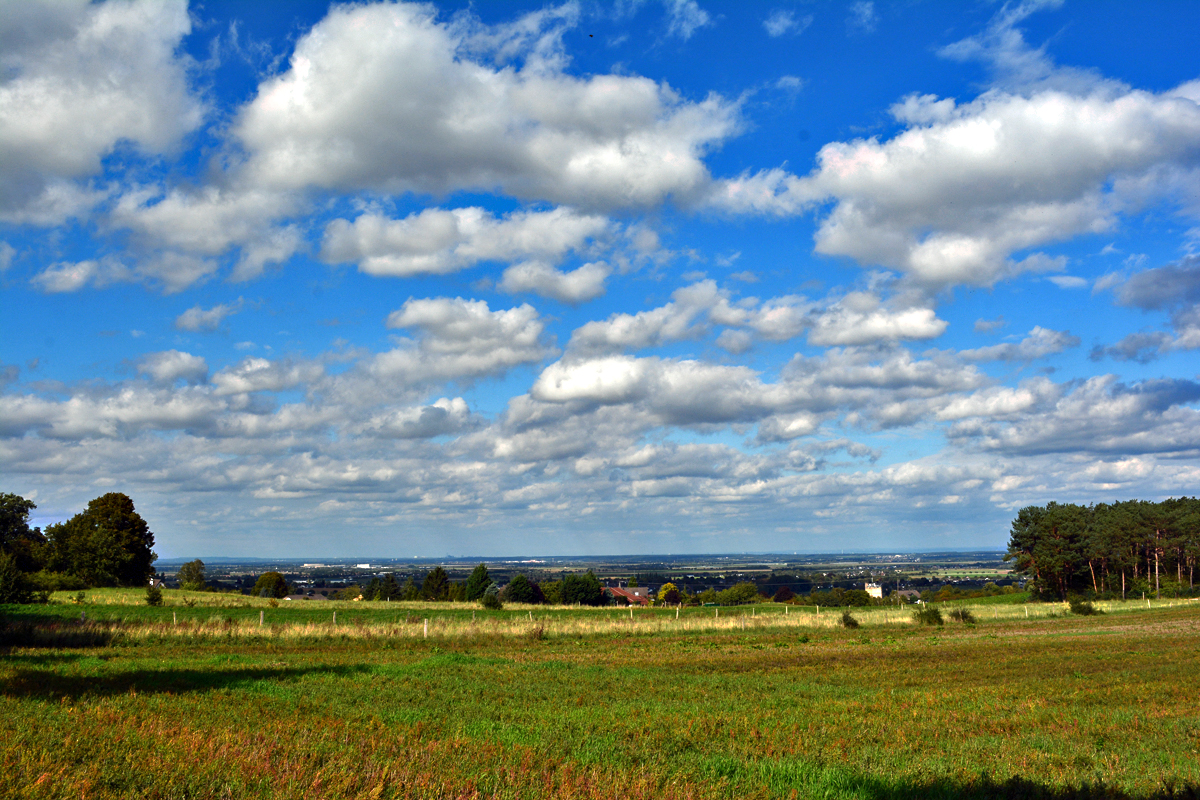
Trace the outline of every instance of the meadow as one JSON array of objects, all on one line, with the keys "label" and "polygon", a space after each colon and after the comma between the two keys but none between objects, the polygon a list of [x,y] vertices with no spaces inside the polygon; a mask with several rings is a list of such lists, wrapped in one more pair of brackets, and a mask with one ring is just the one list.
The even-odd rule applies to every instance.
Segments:
[{"label": "meadow", "polygon": [[84,602],[6,608],[0,667],[0,795],[7,797],[426,797],[735,798],[1198,797],[1200,787],[1200,602],[1103,603],[1098,617],[1073,616],[1059,603],[966,603],[978,622],[923,628],[901,609],[854,609],[858,629],[841,627],[841,610],[774,606],[647,610],[514,608],[488,613],[463,604],[306,603],[289,607],[247,598],[167,592],[168,606],[149,608],[138,591],[88,591]]}]

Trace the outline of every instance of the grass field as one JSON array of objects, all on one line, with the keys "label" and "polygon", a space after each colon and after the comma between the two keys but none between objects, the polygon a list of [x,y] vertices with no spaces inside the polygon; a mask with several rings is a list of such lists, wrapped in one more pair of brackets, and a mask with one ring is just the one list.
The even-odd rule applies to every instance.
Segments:
[{"label": "grass field", "polygon": [[472,797],[735,798],[1200,797],[1200,603],[1100,604],[1109,613],[1083,619],[1050,604],[971,606],[979,622],[924,629],[896,610],[855,610],[859,629],[841,628],[840,611],[760,606],[750,609],[653,610],[524,609],[475,614],[466,606],[342,603],[273,608],[259,601],[237,606],[137,606],[141,592],[89,592],[87,604],[5,608],[7,645],[0,666],[0,795],[8,797]]}]

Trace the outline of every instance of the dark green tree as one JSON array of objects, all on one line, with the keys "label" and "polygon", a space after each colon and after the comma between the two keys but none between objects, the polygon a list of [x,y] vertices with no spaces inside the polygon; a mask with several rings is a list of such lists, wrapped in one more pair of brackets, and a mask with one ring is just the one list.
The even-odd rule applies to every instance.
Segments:
[{"label": "dark green tree", "polygon": [[487,587],[492,581],[489,575],[488,569],[484,563],[480,563],[475,568],[466,582],[465,600],[470,601],[475,601],[480,599]]},{"label": "dark green tree", "polygon": [[258,577],[251,592],[253,596],[276,598],[282,598],[288,596],[288,585],[286,579],[281,573],[274,571],[269,571]]},{"label": "dark green tree", "polygon": [[449,591],[449,578],[444,568],[438,566],[426,574],[421,589],[421,598],[428,600],[447,600]]},{"label": "dark green tree", "polygon": [[502,595],[503,602],[508,602],[532,604],[539,604],[544,602],[544,597],[537,584],[529,580],[523,575],[518,574],[505,588]]},{"label": "dark green tree", "polygon": [[31,511],[37,507],[35,503],[16,494],[4,493],[0,495],[0,552],[11,555],[17,568],[25,572],[35,571],[41,568],[43,560],[46,540],[39,529],[29,527],[28,521]]},{"label": "dark green tree", "polygon": [[409,576],[401,590],[401,600],[410,601],[420,599],[421,595],[420,587],[416,585],[413,579]]},{"label": "dark green tree", "polygon": [[206,586],[206,581],[205,566],[202,560],[196,559],[181,566],[177,576],[180,583],[180,588],[193,591],[202,591]]},{"label": "dark green tree", "polygon": [[402,588],[394,573],[387,573],[380,581],[374,597],[375,600],[390,601],[400,600]]},{"label": "dark green tree", "polygon": [[24,572],[19,568],[16,560],[12,555],[6,552],[0,552],[0,604],[12,603],[16,604],[29,602],[31,597]]},{"label": "dark green tree", "polygon": [[499,610],[504,606],[500,596],[498,585],[493,582],[487,586],[480,600],[485,609]]},{"label": "dark green tree", "polygon": [[576,605],[599,606],[607,604],[607,597],[601,584],[592,571],[588,570],[584,575],[570,574],[563,579],[561,589],[562,603],[569,605]]},{"label": "dark green tree", "polygon": [[154,537],[147,524],[136,511],[132,500],[122,493],[110,493],[89,502],[87,509],[66,522],[48,527],[46,533],[50,550],[50,569],[78,577],[90,586],[144,586],[154,574],[152,565],[157,556],[152,550]]}]

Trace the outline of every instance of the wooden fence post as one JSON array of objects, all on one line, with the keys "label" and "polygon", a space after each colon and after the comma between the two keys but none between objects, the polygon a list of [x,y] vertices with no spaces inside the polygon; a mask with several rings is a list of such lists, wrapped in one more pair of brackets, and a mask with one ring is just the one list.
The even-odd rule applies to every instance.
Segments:
[{"label": "wooden fence post", "polygon": [[424,619],[424,638],[428,637],[428,618]]}]

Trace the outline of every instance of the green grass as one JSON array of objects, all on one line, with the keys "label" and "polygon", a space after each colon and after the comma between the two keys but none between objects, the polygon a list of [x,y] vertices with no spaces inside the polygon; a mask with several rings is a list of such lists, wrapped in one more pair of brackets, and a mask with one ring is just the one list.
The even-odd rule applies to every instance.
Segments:
[{"label": "green grass", "polygon": [[[839,610],[801,615],[760,607],[744,632],[721,610],[729,628],[701,627],[713,609],[697,610],[694,627],[676,627],[665,611],[614,612],[587,610],[539,611],[549,636],[535,641],[515,610],[498,612],[496,625],[469,626],[470,608],[453,609],[463,619],[427,640],[388,620],[404,610],[339,603],[339,613],[361,615],[340,633],[304,618],[333,608],[263,608],[265,615],[293,618],[256,634],[259,605],[227,610],[109,604],[2,608],[27,644],[8,648],[0,664],[0,797],[586,797],[703,798],[1150,797],[1195,796],[1200,789],[1200,712],[1195,675],[1200,675],[1200,604],[1130,606],[1096,617],[1071,616],[1055,603],[1026,620],[1022,608],[973,606],[979,624],[921,628],[875,609],[854,609],[862,628],[842,630]],[[205,635],[172,633],[171,612],[195,614],[198,627],[217,614],[247,616],[235,624],[214,623]],[[46,646],[84,629],[102,633],[87,646]],[[78,625],[80,610],[100,624]],[[440,609],[412,606],[410,616]]]}]

